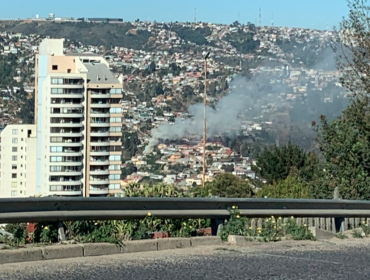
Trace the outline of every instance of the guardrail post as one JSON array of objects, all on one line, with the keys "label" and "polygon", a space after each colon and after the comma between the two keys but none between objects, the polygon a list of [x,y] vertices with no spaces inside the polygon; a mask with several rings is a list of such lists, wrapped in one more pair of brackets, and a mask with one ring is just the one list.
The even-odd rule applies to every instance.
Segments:
[{"label": "guardrail post", "polygon": [[214,218],[216,219],[211,219],[211,228],[212,236],[217,236],[218,234],[219,228],[223,223],[223,219],[222,219]]},{"label": "guardrail post", "polygon": [[[344,221],[344,217],[335,217],[334,220],[335,232],[339,232],[343,231],[343,227],[342,225]],[[338,200],[340,199],[339,194],[339,188],[337,187],[335,187],[334,194],[334,200]]]},{"label": "guardrail post", "polygon": [[65,235],[63,222],[58,222],[58,237],[59,241],[65,241]]}]

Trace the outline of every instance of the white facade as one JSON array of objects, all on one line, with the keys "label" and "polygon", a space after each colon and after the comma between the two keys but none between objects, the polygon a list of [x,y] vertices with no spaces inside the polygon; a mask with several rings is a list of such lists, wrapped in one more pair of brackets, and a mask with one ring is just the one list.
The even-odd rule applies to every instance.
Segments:
[{"label": "white facade", "polygon": [[26,197],[38,195],[36,188],[36,125],[8,125],[1,133],[1,148],[0,171],[0,197],[4,198],[17,197]]},{"label": "white facade", "polygon": [[63,54],[63,40],[57,39],[45,39],[40,46],[39,53],[36,57],[35,123],[37,124],[37,171],[36,182],[37,192],[43,195],[82,196],[88,196],[97,195],[102,196],[121,192],[120,187],[121,162],[122,110],[120,102],[122,98],[122,85],[112,74],[109,69],[109,64],[100,56],[71,56]]}]

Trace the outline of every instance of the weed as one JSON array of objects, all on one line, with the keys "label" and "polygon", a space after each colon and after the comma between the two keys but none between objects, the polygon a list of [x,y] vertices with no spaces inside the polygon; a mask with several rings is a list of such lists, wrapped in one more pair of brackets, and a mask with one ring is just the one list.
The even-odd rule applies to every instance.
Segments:
[{"label": "weed", "polygon": [[355,238],[363,238],[363,234],[365,234],[361,231],[356,229],[354,231],[353,229],[352,236]]},{"label": "weed", "polygon": [[345,239],[349,237],[341,232],[340,232],[335,235],[335,236],[340,239]]}]

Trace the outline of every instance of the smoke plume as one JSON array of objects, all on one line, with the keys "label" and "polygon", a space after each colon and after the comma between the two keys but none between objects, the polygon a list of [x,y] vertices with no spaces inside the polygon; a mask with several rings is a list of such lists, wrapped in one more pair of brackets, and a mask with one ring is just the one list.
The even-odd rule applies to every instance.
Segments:
[{"label": "smoke plume", "polygon": [[[239,129],[241,124],[241,119],[238,118],[238,115],[251,107],[251,99],[249,93],[255,90],[255,88],[252,83],[246,81],[246,79],[242,77],[237,77],[230,83],[231,93],[220,99],[215,106],[215,109],[208,106],[206,110],[207,120],[207,137],[215,136],[222,132],[230,131],[231,128]],[[201,102],[200,104],[191,105],[189,108],[189,113],[193,118],[186,119],[176,118],[174,124],[165,123],[152,130],[152,137],[145,149],[144,153],[150,153],[159,142],[159,139],[168,139],[172,140],[181,138],[192,135],[202,136],[203,132],[204,106]]]}]

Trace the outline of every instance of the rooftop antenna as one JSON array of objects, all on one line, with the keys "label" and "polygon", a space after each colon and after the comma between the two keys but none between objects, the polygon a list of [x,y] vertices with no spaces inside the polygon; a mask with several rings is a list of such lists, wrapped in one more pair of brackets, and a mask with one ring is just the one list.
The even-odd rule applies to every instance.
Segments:
[{"label": "rooftop antenna", "polygon": [[259,26],[261,26],[261,8],[259,8]]},{"label": "rooftop antenna", "polygon": [[238,23],[240,23],[240,11],[238,11]]},{"label": "rooftop antenna", "polygon": [[194,23],[196,23],[196,7],[194,10]]},{"label": "rooftop antenna", "polygon": [[273,28],[274,26],[273,13],[272,11],[272,17],[271,24]]}]

